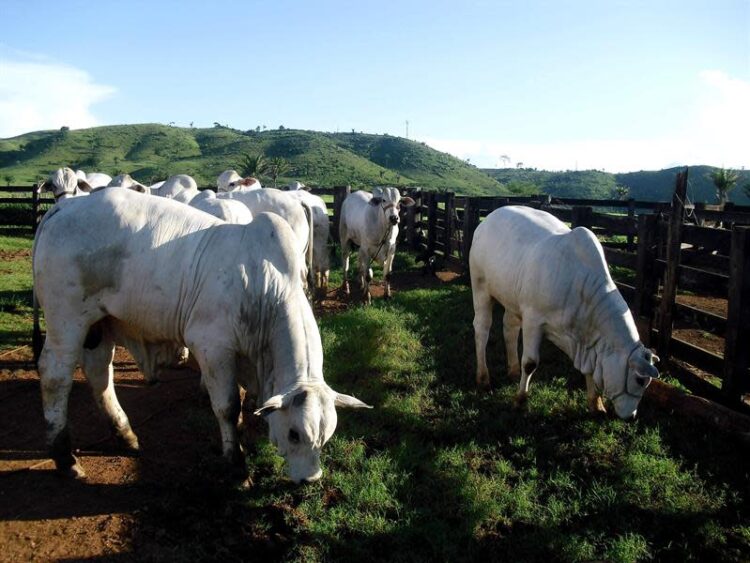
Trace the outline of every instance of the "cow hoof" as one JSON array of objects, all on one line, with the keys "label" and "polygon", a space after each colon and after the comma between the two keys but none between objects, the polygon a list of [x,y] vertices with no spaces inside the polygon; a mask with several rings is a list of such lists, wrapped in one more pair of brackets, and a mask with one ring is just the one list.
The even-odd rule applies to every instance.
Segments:
[{"label": "cow hoof", "polygon": [[485,376],[483,377],[479,377],[476,379],[476,383],[479,390],[487,392],[491,391],[491,386],[489,377]]},{"label": "cow hoof", "polygon": [[64,467],[57,467],[57,473],[61,476],[67,479],[83,479],[87,476],[81,465],[76,461],[72,466]]},{"label": "cow hoof", "polygon": [[513,407],[515,410],[519,410],[523,409],[526,404],[528,396],[528,395],[524,393],[525,394],[520,394],[516,396],[513,403]]},{"label": "cow hoof", "polygon": [[134,456],[141,454],[138,439],[134,432],[130,429],[122,434],[117,434],[116,437],[119,449],[124,453]]},{"label": "cow hoof", "polygon": [[603,404],[602,399],[598,397],[596,401],[589,402],[589,412],[595,416],[602,416],[607,414],[607,411]]}]

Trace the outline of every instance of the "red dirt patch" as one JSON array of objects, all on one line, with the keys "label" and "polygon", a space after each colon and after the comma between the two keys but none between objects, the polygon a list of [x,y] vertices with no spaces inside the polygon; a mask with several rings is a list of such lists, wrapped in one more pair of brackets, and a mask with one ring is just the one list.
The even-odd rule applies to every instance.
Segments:
[{"label": "red dirt patch", "polygon": [[23,250],[17,250],[13,251],[5,250],[0,250],[0,261],[11,261],[15,260],[26,259],[31,256],[31,250],[25,249]]}]

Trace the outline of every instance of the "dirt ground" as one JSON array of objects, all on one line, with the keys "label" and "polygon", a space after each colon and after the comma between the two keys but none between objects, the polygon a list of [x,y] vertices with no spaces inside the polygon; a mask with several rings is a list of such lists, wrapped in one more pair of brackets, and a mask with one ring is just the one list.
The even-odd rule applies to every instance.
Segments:
[{"label": "dirt ground", "polygon": [[[73,481],[58,477],[46,453],[39,381],[29,347],[0,354],[0,561],[113,560],[171,559],[163,544],[173,542],[174,530],[163,524],[166,499],[179,495],[195,495],[196,513],[206,507],[207,514],[195,516],[201,533],[227,534],[227,542],[241,535],[225,531],[225,523],[213,517],[210,491],[223,466],[213,472],[205,466],[218,463],[220,449],[218,428],[207,400],[199,392],[199,373],[187,368],[166,371],[157,387],[147,385],[127,351],[118,347],[115,358],[115,378],[118,397],[140,441],[141,451],[139,457],[122,456],[92,398],[81,371],[77,370],[68,408],[73,445],[87,475],[85,480]],[[253,553],[273,557],[284,536],[289,507],[278,507],[278,514],[264,514],[276,523],[266,537],[258,538]],[[437,276],[422,277],[419,273],[401,274],[394,282],[394,290],[435,286],[458,277],[454,272],[442,272]],[[316,308],[316,314],[330,314],[353,305],[359,296],[346,297],[336,288]],[[373,299],[382,299],[382,286],[373,286]],[[241,518],[231,524],[239,527]]]}]

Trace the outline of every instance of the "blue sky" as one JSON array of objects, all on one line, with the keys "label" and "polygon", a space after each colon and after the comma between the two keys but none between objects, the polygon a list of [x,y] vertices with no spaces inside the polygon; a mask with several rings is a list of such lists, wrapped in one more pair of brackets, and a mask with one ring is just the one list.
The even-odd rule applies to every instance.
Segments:
[{"label": "blue sky", "polygon": [[612,172],[695,164],[738,167],[750,165],[750,0],[672,1],[421,1],[273,1],[152,2],[0,0],[0,138],[38,129],[124,123],[158,122],[209,127],[216,121],[242,130],[259,126],[386,133],[405,136],[407,119],[410,137],[485,167],[516,164],[549,169],[605,169]]}]

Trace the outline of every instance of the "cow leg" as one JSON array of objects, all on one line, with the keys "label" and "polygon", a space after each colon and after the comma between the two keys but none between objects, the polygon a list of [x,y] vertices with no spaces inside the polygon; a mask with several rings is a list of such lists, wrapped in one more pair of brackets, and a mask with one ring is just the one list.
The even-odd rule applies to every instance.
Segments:
[{"label": "cow leg", "polygon": [[349,260],[351,252],[351,243],[347,240],[343,240],[341,248],[342,254],[342,258],[344,274],[343,273],[344,281],[344,291],[346,295],[350,295],[349,276]]},{"label": "cow leg", "polygon": [[517,316],[505,310],[503,321],[503,333],[505,344],[508,369],[508,376],[512,379],[519,380],[521,372],[518,354],[519,335],[521,327],[521,319]]},{"label": "cow leg", "polygon": [[472,291],[474,310],[475,314],[473,324],[475,335],[475,347],[477,364],[476,379],[477,386],[483,389],[490,389],[490,380],[488,368],[486,360],[486,349],[490,331],[492,324],[492,318],[493,300],[483,285],[473,284]]},{"label": "cow leg", "polygon": [[113,378],[114,374],[113,363],[115,344],[110,336],[105,335],[100,344],[95,349],[88,349],[84,348],[82,356],[82,369],[90,384],[94,399],[100,409],[107,418],[115,435],[120,443],[125,449],[133,452],[139,450],[139,445],[137,437],[131,427],[130,423],[117,398]]},{"label": "cow leg", "polygon": [[515,406],[519,407],[523,405],[527,399],[530,380],[538,365],[539,359],[539,351],[543,335],[541,327],[538,323],[530,322],[524,319],[522,329],[522,349],[521,376],[519,390],[518,394],[515,400]]},{"label": "cow leg", "polygon": [[587,390],[587,400],[589,411],[594,414],[607,412],[603,404],[601,395],[595,386],[592,374],[585,374]]},{"label": "cow leg", "polygon": [[390,247],[383,268],[383,272],[385,284],[385,298],[391,298],[391,290],[390,286],[392,267],[395,256],[395,247]]},{"label": "cow leg", "polygon": [[372,271],[368,264],[369,260],[366,252],[364,252],[363,248],[360,248],[358,257],[359,261],[360,283],[363,294],[362,296],[364,304],[369,305],[371,301],[370,284],[372,280]]},{"label": "cow leg", "polygon": [[50,452],[50,456],[54,461],[58,472],[66,476],[77,478],[85,477],[85,473],[73,454],[71,450],[71,441],[68,425],[68,400],[73,381],[73,373],[77,363],[78,349],[57,347],[52,347],[50,342],[53,338],[48,328],[48,338],[43,348],[39,361],[39,368],[44,416],[46,424],[46,441]]},{"label": "cow leg", "polygon": [[238,432],[238,424],[241,407],[240,398],[236,375],[236,359],[233,352],[226,350],[218,350],[198,349],[190,344],[189,349],[196,351],[196,358],[200,366],[203,381],[208,392],[212,408],[219,424],[222,442],[222,452],[224,457],[231,465],[244,473],[246,469],[245,462],[239,447]]}]

